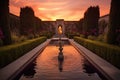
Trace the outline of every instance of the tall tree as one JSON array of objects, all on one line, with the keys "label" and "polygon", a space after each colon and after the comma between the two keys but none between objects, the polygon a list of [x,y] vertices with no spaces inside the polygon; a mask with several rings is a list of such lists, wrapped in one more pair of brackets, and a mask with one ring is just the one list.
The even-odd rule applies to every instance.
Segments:
[{"label": "tall tree", "polygon": [[35,32],[36,34],[40,34],[40,33],[42,29],[42,24],[41,26],[42,22],[41,19],[40,19],[37,17],[35,17],[35,29],[36,27]]},{"label": "tall tree", "polygon": [[87,35],[86,36],[90,35],[94,35],[97,36],[98,34],[98,20],[100,15],[99,10],[99,6],[93,7],[91,5],[91,8],[90,6],[84,14],[83,27],[83,34]]},{"label": "tall tree", "polygon": [[9,14],[9,0],[0,0],[0,27],[3,34],[3,38],[2,38],[4,46],[5,45],[7,45],[12,43],[10,31],[9,26],[10,28]]},{"label": "tall tree", "polygon": [[82,19],[84,18],[80,19],[79,23],[78,21],[79,25],[78,27],[79,33],[82,33],[83,27],[83,23],[84,19]]},{"label": "tall tree", "polygon": [[118,0],[112,0],[111,3],[110,13],[109,20],[109,25],[107,37],[107,42],[111,44],[120,44],[120,1]]},{"label": "tall tree", "polygon": [[23,7],[25,8],[21,8],[20,15],[20,25],[21,23],[20,31],[21,35],[27,35],[27,36],[32,34],[33,36],[35,33],[35,18],[33,9],[30,7]]}]

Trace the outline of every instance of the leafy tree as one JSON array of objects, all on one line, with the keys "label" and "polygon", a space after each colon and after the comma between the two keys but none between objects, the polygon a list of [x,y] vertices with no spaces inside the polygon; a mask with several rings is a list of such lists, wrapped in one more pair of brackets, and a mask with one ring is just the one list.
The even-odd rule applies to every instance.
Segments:
[{"label": "leafy tree", "polygon": [[3,44],[6,45],[11,44],[12,43],[10,31],[9,26],[10,28],[9,14],[9,0],[0,0],[0,25],[1,33],[3,34],[2,37],[3,35],[2,41],[3,39]]},{"label": "leafy tree", "polygon": [[98,34],[98,24],[99,14],[100,16],[99,11],[99,6],[93,7],[91,5],[91,8],[90,6],[84,14],[83,28],[83,34],[87,35],[86,36],[90,35],[94,35],[97,36]]},{"label": "leafy tree", "polygon": [[33,9],[30,7],[23,7],[25,8],[21,8],[20,13],[20,22],[21,26],[20,27],[20,31],[21,35],[26,35],[27,36],[31,35],[35,35],[35,18]]},{"label": "leafy tree", "polygon": [[118,0],[112,0],[111,3],[110,13],[109,20],[109,25],[107,37],[107,42],[111,44],[120,44],[120,1]]}]

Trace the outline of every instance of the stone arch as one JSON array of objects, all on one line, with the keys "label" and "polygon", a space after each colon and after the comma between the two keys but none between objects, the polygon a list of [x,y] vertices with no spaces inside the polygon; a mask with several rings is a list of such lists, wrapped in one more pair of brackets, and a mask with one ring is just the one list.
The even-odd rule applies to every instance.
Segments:
[{"label": "stone arch", "polygon": [[65,31],[64,23],[64,19],[57,19],[56,22],[56,35],[58,35],[58,27],[61,26],[62,28],[62,35],[64,35]]},{"label": "stone arch", "polygon": [[59,30],[61,26],[61,32],[62,30],[61,34],[63,34],[63,30],[62,25],[58,25],[58,29],[57,27],[58,31],[58,35],[60,33]]}]

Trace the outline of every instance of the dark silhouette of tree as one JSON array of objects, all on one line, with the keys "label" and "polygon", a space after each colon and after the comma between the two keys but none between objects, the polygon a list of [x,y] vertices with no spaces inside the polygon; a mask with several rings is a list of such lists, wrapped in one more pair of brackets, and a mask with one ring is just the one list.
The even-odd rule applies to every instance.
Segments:
[{"label": "dark silhouette of tree", "polygon": [[2,32],[1,33],[3,34],[3,38],[2,38],[4,46],[5,45],[7,45],[12,43],[10,31],[9,26],[10,28],[9,14],[9,0],[0,0],[0,28]]},{"label": "dark silhouette of tree", "polygon": [[118,0],[112,0],[111,2],[111,6],[109,20],[109,25],[107,37],[107,42],[111,44],[120,44],[120,1]]},{"label": "dark silhouette of tree", "polygon": [[78,27],[79,33],[82,33],[83,29],[83,23],[84,19],[82,17],[82,20],[81,18],[79,22],[78,20],[79,26]]},{"label": "dark silhouette of tree", "polygon": [[37,17],[35,17],[35,29],[36,27],[35,32],[36,34],[40,34],[40,33],[42,29],[42,24],[41,19],[40,19]]},{"label": "dark silhouette of tree", "polygon": [[20,33],[21,35],[25,35],[28,36],[32,34],[33,35],[35,35],[35,18],[33,9],[30,7],[23,7],[25,8],[21,8],[20,13],[20,25],[21,23],[20,29]]},{"label": "dark silhouette of tree", "polygon": [[89,7],[85,13],[84,14],[83,28],[83,34],[87,35],[85,36],[92,35],[97,36],[98,34],[98,20],[100,15],[99,12],[99,6],[95,6],[97,7]]},{"label": "dark silhouette of tree", "polygon": [[20,28],[19,30],[20,26],[20,18],[19,17],[15,15],[10,13],[10,27],[11,35],[15,35],[19,36],[19,32]]}]

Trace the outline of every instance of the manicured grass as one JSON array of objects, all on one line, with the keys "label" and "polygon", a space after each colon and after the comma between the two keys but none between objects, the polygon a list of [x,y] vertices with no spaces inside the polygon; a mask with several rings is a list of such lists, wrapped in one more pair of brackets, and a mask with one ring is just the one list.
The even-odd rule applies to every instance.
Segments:
[{"label": "manicured grass", "polygon": [[41,38],[31,39],[33,40],[28,40],[24,42],[19,43],[6,46],[0,47],[0,68],[5,66],[15,60],[23,55],[34,48],[38,45],[45,41],[46,39],[46,37],[39,37]]},{"label": "manicured grass", "polygon": [[119,68],[120,68],[120,61],[119,63],[120,59],[120,47],[113,45],[112,45],[105,43],[97,41],[95,41],[83,38],[79,37],[74,37],[74,40],[88,49],[95,53],[99,56],[110,62],[112,64]]}]

